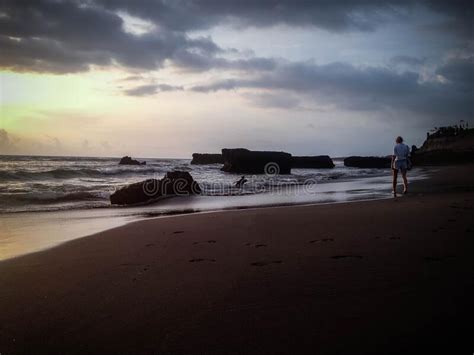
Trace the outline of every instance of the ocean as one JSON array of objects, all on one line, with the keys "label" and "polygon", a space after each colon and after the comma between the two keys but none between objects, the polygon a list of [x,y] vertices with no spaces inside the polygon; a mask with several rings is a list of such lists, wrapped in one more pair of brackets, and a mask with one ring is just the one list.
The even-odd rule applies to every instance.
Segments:
[{"label": "ocean", "polygon": [[[292,175],[246,175],[247,182],[243,188],[236,188],[235,183],[241,175],[221,172],[221,165],[190,165],[191,159],[160,159],[136,158],[147,163],[143,166],[118,165],[118,158],[25,156],[0,156],[0,260],[40,250],[77,238],[140,219],[185,213],[268,206],[321,203],[331,203],[386,198],[391,196],[391,172],[387,169],[362,169],[345,167],[342,159],[334,159],[335,169],[292,169]],[[111,206],[109,196],[117,189],[128,184],[151,178],[161,178],[171,170],[187,170],[200,185],[203,193],[198,196],[174,197],[152,204],[134,207]],[[410,173],[411,180],[424,178],[422,170],[413,169]]]},{"label": "ocean", "polygon": [[[148,162],[145,166],[118,165],[119,158],[71,157],[20,156],[0,156],[0,213],[57,211],[61,210],[103,208],[110,208],[109,196],[117,189],[128,184],[151,178],[162,178],[166,172],[174,170],[188,171],[200,185],[203,191],[203,196],[229,197],[262,194],[279,194],[284,190],[305,186],[354,180],[389,176],[390,171],[377,169],[360,169],[344,167],[342,160],[335,160],[336,167],[332,169],[293,169],[291,175],[266,176],[262,175],[246,175],[248,182],[241,188],[236,188],[235,183],[241,175],[225,173],[220,170],[221,165],[191,165],[189,159],[139,159]],[[348,186],[347,193],[357,196],[384,192],[371,189],[352,189]],[[332,192],[345,190],[342,185],[335,191],[321,191],[317,194],[326,194],[329,199]],[[319,201],[325,196],[313,196]],[[387,181],[386,189],[390,189]],[[278,197],[274,200],[278,204]]]}]

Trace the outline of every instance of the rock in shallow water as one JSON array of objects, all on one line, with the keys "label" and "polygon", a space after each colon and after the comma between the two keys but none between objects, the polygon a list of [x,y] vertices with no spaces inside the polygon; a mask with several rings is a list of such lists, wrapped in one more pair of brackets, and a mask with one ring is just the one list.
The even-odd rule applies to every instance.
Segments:
[{"label": "rock in shallow water", "polygon": [[150,179],[129,185],[122,188],[113,193],[110,197],[111,204],[122,205],[130,205],[146,203],[163,197],[172,196],[187,196],[201,193],[201,189],[199,185],[188,172],[180,171],[173,171],[167,173],[163,179]]},{"label": "rock in shallow water", "polygon": [[191,154],[193,158],[190,164],[197,165],[217,164],[221,163],[220,164],[224,163],[223,159],[222,154],[197,153],[195,153]]},{"label": "rock in shallow water", "polygon": [[224,161],[223,171],[227,172],[256,174],[267,174],[271,175],[282,174],[291,174],[291,168],[292,158],[291,154],[283,152],[265,151],[252,151],[242,148],[235,149],[222,149],[222,154]]},{"label": "rock in shallow water", "polygon": [[326,155],[319,156],[292,156],[292,168],[309,169],[314,168],[312,169],[329,168],[334,168],[335,165],[330,157]]},{"label": "rock in shallow water", "polygon": [[138,160],[132,159],[132,158],[128,156],[124,156],[119,162],[119,165],[146,165],[146,162],[139,162]]}]

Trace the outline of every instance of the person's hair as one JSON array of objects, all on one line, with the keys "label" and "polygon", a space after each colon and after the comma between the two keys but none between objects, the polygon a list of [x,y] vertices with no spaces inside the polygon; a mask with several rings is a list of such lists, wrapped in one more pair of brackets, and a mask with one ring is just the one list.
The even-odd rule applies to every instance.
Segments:
[{"label": "person's hair", "polygon": [[403,142],[403,138],[400,136],[399,135],[396,139],[396,143],[402,143]]}]

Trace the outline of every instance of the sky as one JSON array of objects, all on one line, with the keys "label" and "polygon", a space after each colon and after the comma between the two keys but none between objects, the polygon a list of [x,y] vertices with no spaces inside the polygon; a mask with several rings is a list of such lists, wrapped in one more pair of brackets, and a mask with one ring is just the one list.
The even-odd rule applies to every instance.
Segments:
[{"label": "sky", "polygon": [[0,8],[0,154],[18,154],[189,158],[193,152],[218,152],[225,147],[244,147],[257,150],[281,150],[297,155],[386,155],[391,153],[395,136],[402,135],[408,145],[421,145],[429,129],[466,121],[471,123],[474,111],[474,74],[473,3],[469,1],[381,1],[369,0],[323,1],[137,0],[87,0],[83,1],[1,0]]}]

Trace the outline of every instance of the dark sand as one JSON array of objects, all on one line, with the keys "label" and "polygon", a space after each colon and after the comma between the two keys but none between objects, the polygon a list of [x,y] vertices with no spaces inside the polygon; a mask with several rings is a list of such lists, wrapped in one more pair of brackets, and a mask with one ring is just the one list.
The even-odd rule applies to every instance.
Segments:
[{"label": "dark sand", "polygon": [[411,194],[397,199],[327,205],[253,209],[168,217],[141,221],[68,243],[46,251],[0,262],[0,351],[1,355],[19,353],[304,353],[320,354],[399,353],[463,353],[472,354],[474,347],[472,332],[474,288],[474,165],[440,169],[433,179],[412,185]]}]

